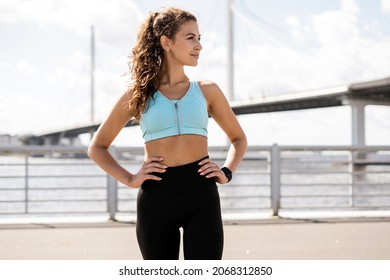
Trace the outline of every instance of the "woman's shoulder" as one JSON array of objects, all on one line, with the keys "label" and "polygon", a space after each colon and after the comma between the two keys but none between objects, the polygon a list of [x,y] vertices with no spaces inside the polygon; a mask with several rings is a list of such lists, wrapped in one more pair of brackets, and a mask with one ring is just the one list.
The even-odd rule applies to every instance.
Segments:
[{"label": "woman's shoulder", "polygon": [[207,80],[205,81],[198,81],[199,86],[203,94],[206,99],[209,106],[212,106],[221,102],[225,99],[226,99],[223,92],[222,91],[216,83],[212,81]]},{"label": "woman's shoulder", "polygon": [[215,94],[219,92],[221,92],[221,90],[218,85],[214,82],[209,80],[204,80],[200,81],[197,81],[202,91],[205,95],[211,94]]}]

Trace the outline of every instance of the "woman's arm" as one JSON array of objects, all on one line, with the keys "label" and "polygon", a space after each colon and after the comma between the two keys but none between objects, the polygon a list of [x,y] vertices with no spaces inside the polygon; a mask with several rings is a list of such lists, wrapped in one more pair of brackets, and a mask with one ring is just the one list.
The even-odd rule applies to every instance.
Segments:
[{"label": "woman's arm", "polygon": [[[247,146],[247,141],[246,136],[239,123],[221,89],[213,82],[201,82],[200,85],[208,103],[208,109],[209,113],[225,133],[229,139],[231,144],[225,161],[224,166],[230,169],[234,173],[238,166],[244,156]],[[216,180],[223,183],[224,172],[222,173],[217,170],[216,173],[216,177],[223,177]]]},{"label": "woman's arm", "polygon": [[158,163],[164,159],[156,158],[151,158],[147,160],[138,173],[132,174],[120,165],[111,155],[108,150],[109,147],[119,133],[132,117],[126,108],[125,105],[129,98],[128,93],[125,93],[117,102],[108,116],[102,123],[91,141],[88,150],[88,156],[99,166],[106,172],[119,181],[128,186],[133,187],[139,187],[145,179],[160,180],[160,178],[149,174],[151,172],[164,172],[165,167]]},{"label": "woman's arm", "polygon": [[129,95],[125,92],[114,106],[106,119],[102,123],[93,137],[88,148],[88,156],[99,166],[105,171],[119,181],[127,185],[130,178],[132,174],[122,167],[111,155],[108,150],[109,147],[114,140],[125,125],[130,121],[131,117],[128,111],[125,107],[125,102],[129,100]]}]

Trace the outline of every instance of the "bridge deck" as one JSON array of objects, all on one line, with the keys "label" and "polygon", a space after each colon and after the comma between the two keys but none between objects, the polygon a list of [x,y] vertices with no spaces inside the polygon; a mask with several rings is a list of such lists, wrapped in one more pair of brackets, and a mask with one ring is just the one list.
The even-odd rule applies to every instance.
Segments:
[{"label": "bridge deck", "polygon": [[[362,100],[368,104],[390,105],[390,77],[388,78],[360,83],[355,83],[348,86],[344,86],[333,88],[307,92],[268,97],[246,101],[239,101],[231,102],[232,108],[236,115],[259,113],[276,112],[292,110],[296,110],[320,108],[338,106],[349,105],[349,100]],[[76,137],[81,134],[88,133],[92,133],[98,129],[100,123],[92,123],[67,129],[42,133],[34,135],[28,135],[21,137],[22,142],[26,144],[36,144],[43,141],[44,138],[69,138]],[[134,126],[134,122],[130,121],[126,126]]]}]

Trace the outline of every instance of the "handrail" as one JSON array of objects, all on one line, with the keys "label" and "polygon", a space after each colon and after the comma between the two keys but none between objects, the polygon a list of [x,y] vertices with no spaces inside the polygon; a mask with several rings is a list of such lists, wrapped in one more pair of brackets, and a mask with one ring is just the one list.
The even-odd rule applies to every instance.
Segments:
[{"label": "handrail", "polygon": [[[377,210],[390,209],[390,146],[280,146],[276,145],[270,146],[249,146],[243,161],[230,184],[219,188],[223,212],[258,211],[271,211],[273,215],[279,215],[281,210],[322,209],[360,210],[365,209]],[[87,156],[87,147],[59,146],[0,146],[0,218],[5,215],[15,215],[81,213],[108,213],[112,220],[120,213],[135,213],[136,191],[130,190],[100,170]],[[130,169],[142,163],[143,147],[116,147],[112,146],[109,151],[117,160]],[[210,156],[221,165],[228,149],[224,146],[210,147]]]}]

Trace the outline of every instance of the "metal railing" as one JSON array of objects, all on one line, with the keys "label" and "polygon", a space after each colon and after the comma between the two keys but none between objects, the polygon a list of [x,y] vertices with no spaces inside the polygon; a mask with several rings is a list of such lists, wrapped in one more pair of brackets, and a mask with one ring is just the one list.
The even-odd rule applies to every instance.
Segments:
[{"label": "metal railing", "polygon": [[[245,157],[231,183],[219,188],[223,213],[254,213],[264,211],[270,211],[277,216],[280,210],[292,211],[303,210],[390,210],[390,146],[282,146],[267,146],[249,147]],[[135,214],[137,191],[124,186],[98,168],[86,155],[87,147],[29,146],[0,147],[0,218],[9,215],[72,215],[108,213],[112,220],[119,214],[126,213]],[[109,152],[126,168],[135,173],[143,161],[143,148],[112,147]],[[222,165],[227,152],[226,147],[210,147],[210,155],[218,164]]]}]

